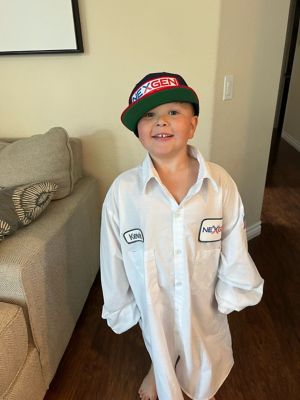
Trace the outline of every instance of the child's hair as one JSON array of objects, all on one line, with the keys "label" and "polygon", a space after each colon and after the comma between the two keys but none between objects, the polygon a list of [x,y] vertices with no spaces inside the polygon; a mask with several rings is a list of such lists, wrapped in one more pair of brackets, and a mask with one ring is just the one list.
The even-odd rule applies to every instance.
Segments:
[{"label": "child's hair", "polygon": [[157,73],[152,73],[147,75],[136,84],[129,97],[129,105],[123,112],[121,116],[121,121],[126,127],[137,135],[137,126],[138,122],[146,112],[162,104],[173,102],[180,102],[191,103],[193,106],[195,115],[199,115],[199,100],[197,95],[193,89],[187,85],[186,81],[181,76],[177,74],[165,72],[159,72]]}]

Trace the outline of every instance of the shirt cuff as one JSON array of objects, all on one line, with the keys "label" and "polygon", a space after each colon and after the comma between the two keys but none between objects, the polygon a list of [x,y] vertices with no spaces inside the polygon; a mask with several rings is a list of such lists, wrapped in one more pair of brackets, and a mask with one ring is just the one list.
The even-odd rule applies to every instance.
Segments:
[{"label": "shirt cuff", "polygon": [[124,332],[128,330],[135,325],[136,325],[140,318],[140,314],[135,302],[133,302],[128,304],[122,308],[118,310],[113,312],[109,312],[104,305],[102,311],[102,318],[107,320],[108,325],[115,333],[119,334]]}]

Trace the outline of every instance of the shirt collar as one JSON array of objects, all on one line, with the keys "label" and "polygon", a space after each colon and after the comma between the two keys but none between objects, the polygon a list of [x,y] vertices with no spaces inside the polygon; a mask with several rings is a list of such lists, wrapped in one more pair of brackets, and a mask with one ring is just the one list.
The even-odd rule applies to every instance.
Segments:
[{"label": "shirt collar", "polygon": [[145,192],[148,185],[153,180],[160,182],[160,179],[158,174],[154,166],[150,156],[148,152],[142,164],[143,187],[143,192]]},{"label": "shirt collar", "polygon": [[212,176],[210,166],[205,160],[204,158],[198,149],[194,147],[189,145],[188,148],[189,153],[192,157],[196,158],[199,164],[199,171],[197,180],[195,185],[198,191],[201,189],[204,179],[206,179],[210,181],[215,191],[218,192],[219,190],[218,186],[216,182]]},{"label": "shirt collar", "polygon": [[[200,167],[197,180],[195,184],[198,192],[201,189],[204,179],[208,179],[211,183],[215,191],[218,192],[219,188],[216,182],[213,178],[211,174],[210,167],[207,163],[202,155],[199,150],[192,146],[188,144],[188,151],[191,156],[197,159]],[[157,182],[161,184],[159,176],[152,162],[149,152],[145,158],[142,164],[143,188],[143,192],[145,192],[148,185],[152,180],[156,180]]]}]

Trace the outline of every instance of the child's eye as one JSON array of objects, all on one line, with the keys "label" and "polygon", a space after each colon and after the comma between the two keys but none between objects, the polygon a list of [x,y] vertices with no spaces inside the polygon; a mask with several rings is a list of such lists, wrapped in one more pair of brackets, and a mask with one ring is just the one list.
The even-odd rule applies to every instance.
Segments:
[{"label": "child's eye", "polygon": [[148,112],[146,113],[145,113],[144,117],[147,118],[152,118],[154,116],[154,112]]},{"label": "child's eye", "polygon": [[176,110],[171,110],[170,112],[169,110],[169,115],[177,115],[178,113],[178,111]]}]

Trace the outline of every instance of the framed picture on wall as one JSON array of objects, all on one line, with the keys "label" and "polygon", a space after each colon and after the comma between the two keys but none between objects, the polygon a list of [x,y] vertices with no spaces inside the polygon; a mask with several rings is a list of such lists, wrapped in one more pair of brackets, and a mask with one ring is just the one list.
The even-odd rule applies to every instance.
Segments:
[{"label": "framed picture on wall", "polygon": [[62,53],[80,53],[84,52],[81,30],[78,0],[0,0],[0,55],[35,54]]}]

